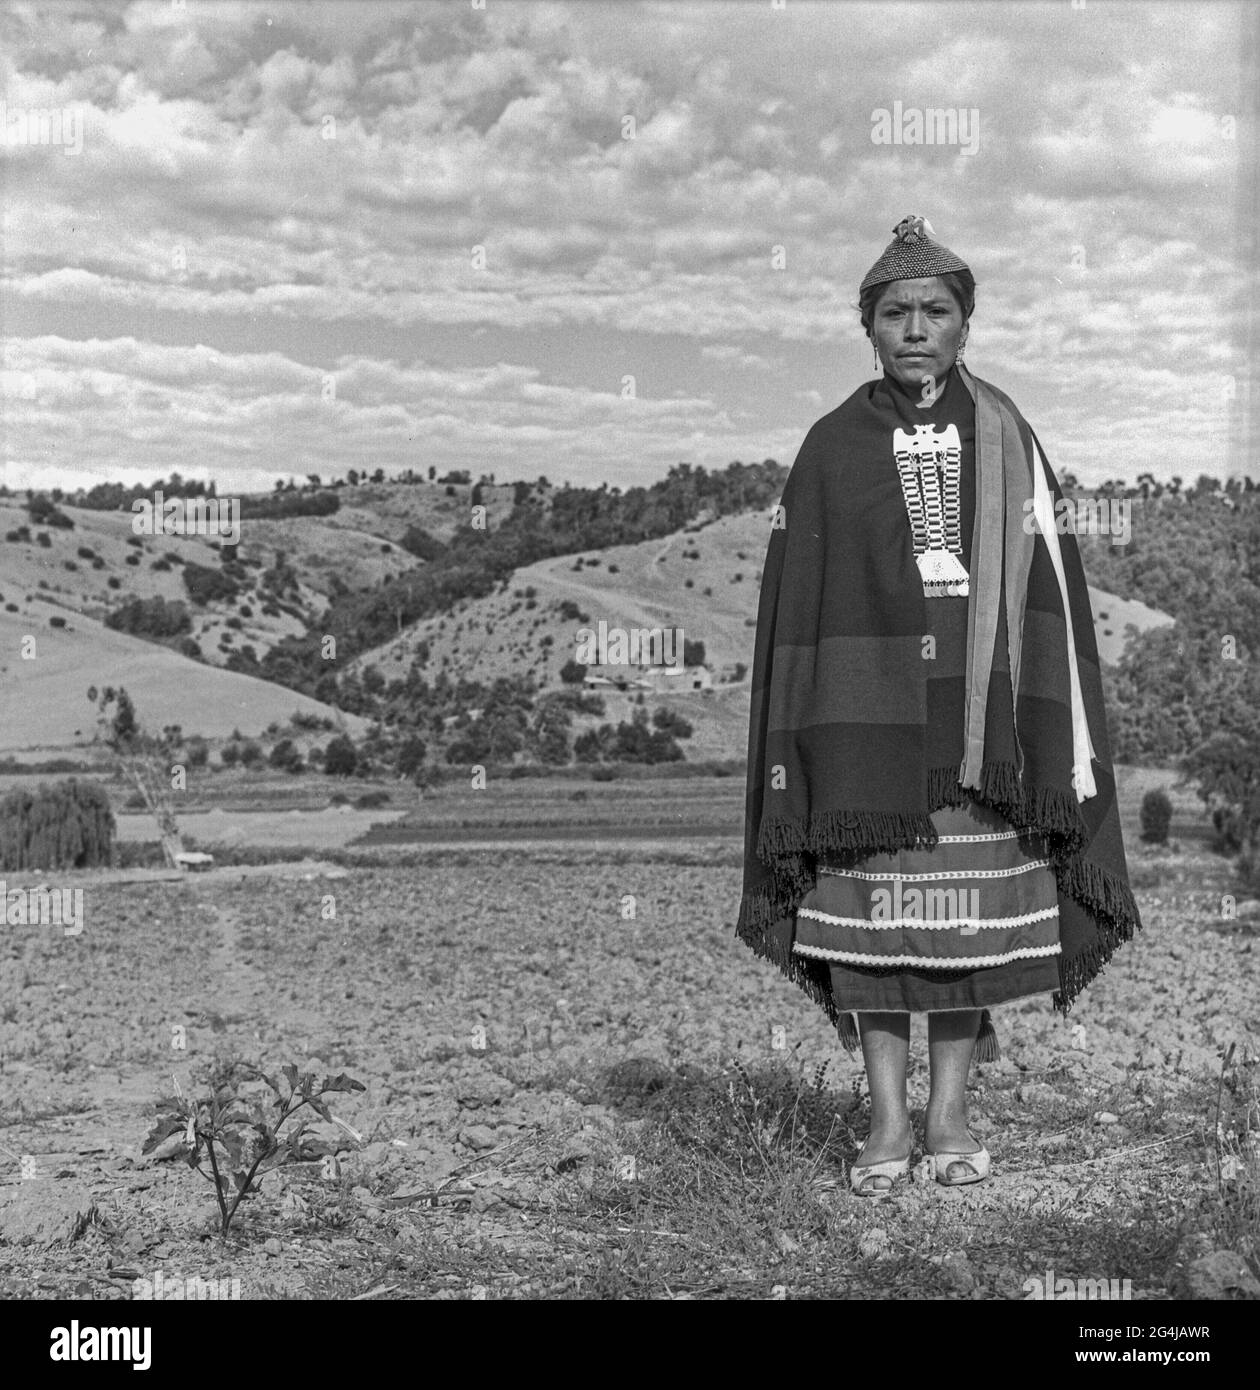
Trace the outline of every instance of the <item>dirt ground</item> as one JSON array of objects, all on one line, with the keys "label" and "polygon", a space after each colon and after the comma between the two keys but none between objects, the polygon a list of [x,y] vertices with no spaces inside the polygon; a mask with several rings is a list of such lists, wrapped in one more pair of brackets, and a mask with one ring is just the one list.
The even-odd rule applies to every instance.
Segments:
[{"label": "dirt ground", "polygon": [[[6,1103],[0,1138],[0,1297],[132,1298],[139,1279],[237,1279],[241,1298],[384,1297],[778,1296],[1023,1298],[1025,1281],[1043,1271],[1131,1278],[1134,1298],[1165,1298],[1219,1188],[1211,1135],[1222,1052],[1232,1040],[1248,1047],[1256,1027],[1256,944],[1249,925],[1221,915],[1230,867],[1197,844],[1130,848],[1131,871],[1147,927],[1063,1020],[1040,1000],[996,1011],[1003,1060],[972,1070],[973,1129],[994,1154],[993,1182],[953,1193],[919,1182],[882,1204],[849,1197],[843,1168],[861,1142],[861,1066],[841,1051],[819,1010],[733,938],[739,879],[738,844],[714,839],[657,844],[504,846],[490,852],[403,849],[397,867],[350,868],[312,862],[166,878],[88,876],[83,934],[9,927],[0,946],[0,1066]],[[333,1099],[339,1125],[315,1125],[337,1162],[306,1162],[268,1177],[221,1244],[211,1188],[181,1161],[147,1162],[140,1153],[159,1096],[194,1088],[198,1069],[216,1054],[357,1077],[367,1090]],[[735,1106],[747,1072],[813,1070],[829,1063],[806,1120],[811,1161],[788,1169],[808,1189],[795,1216],[786,1186],[780,1211],[750,1203],[726,1234],[709,1231],[688,1165],[707,1172],[703,1133],[683,1134],[688,1119]],[[927,1098],[923,1038],[915,1034],[911,1104]],[[768,1130],[755,1142],[765,1154],[778,1142]]]}]

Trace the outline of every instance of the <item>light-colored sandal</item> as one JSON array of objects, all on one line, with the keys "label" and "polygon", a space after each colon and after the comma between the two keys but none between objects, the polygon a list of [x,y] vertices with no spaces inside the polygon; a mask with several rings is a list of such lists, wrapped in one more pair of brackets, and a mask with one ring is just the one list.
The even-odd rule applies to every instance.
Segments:
[{"label": "light-colored sandal", "polygon": [[[982,1146],[979,1150],[972,1152],[953,1152],[941,1151],[925,1154],[921,1166],[922,1175],[927,1179],[948,1187],[974,1184],[987,1180],[990,1175],[991,1159],[986,1147]],[[949,1177],[949,1170],[955,1163],[969,1166],[973,1171],[960,1177]]]},{"label": "light-colored sandal", "polygon": [[[887,1196],[893,1189],[896,1179],[909,1175],[910,1157],[908,1152],[904,1158],[865,1165],[850,1165],[850,1185],[856,1195],[869,1198]],[[887,1178],[888,1187],[867,1187],[868,1182],[877,1178]]]}]

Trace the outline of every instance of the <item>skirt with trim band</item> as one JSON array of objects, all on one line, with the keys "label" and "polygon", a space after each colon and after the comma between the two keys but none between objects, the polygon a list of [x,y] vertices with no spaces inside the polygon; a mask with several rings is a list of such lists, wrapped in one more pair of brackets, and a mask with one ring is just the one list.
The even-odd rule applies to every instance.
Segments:
[{"label": "skirt with trim band", "polygon": [[796,915],[794,951],[829,963],[836,1003],[842,1011],[912,1012],[980,1008],[1058,988],[1059,931],[1056,881],[1040,837],[1024,834],[990,809],[974,804],[940,809],[931,816],[939,837],[937,845],[820,863],[815,887],[802,900]]}]

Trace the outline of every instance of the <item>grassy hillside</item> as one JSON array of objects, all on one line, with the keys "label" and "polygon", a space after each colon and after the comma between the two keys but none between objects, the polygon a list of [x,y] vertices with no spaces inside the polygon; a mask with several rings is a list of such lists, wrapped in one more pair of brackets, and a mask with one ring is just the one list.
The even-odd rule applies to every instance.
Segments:
[{"label": "grassy hillside", "polygon": [[[560,669],[576,655],[579,631],[603,621],[611,627],[681,627],[688,639],[702,642],[717,685],[746,686],[751,660],[761,569],[768,533],[767,516],[748,512],[651,541],[547,559],[517,570],[508,584],[487,597],[458,603],[448,614],[413,624],[394,640],[355,659],[355,670],[376,666],[387,681],[402,677],[418,654],[427,651],[426,673],[486,683],[512,674],[531,674],[543,689],[560,685]],[[1125,600],[1091,587],[1090,592],[1101,659],[1107,663],[1118,661],[1130,624],[1140,631],[1171,622],[1171,618],[1135,600]],[[726,703],[686,696],[681,705],[704,720],[727,708]]]},{"label": "grassy hillside", "polygon": [[[138,715],[146,728],[158,730],[172,723],[213,740],[225,738],[236,728],[253,737],[274,722],[284,724],[294,712],[343,719],[353,732],[361,731],[362,722],[298,693],[222,669],[195,663],[164,647],[107,628],[95,620],[68,613],[54,605],[36,600],[17,614],[0,611],[0,686],[5,691],[0,729],[0,752],[52,751],[90,742],[96,732],[96,713],[87,697],[88,686],[126,685],[134,694]],[[27,660],[20,654],[28,638],[34,638],[34,656]],[[65,616],[65,628],[51,628],[48,618]]]}]

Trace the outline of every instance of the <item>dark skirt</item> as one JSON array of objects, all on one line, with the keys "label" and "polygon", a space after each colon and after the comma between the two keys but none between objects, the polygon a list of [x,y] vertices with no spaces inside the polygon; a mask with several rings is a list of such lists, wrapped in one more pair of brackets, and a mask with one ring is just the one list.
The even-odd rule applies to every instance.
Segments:
[{"label": "dark skirt", "polygon": [[922,1012],[975,1009],[1058,989],[1060,948],[1056,882],[1042,837],[1020,831],[994,812],[973,803],[932,813],[939,837],[938,845],[820,863],[816,886],[802,901],[796,915],[794,951],[829,964],[836,1005],[841,1012]]}]

